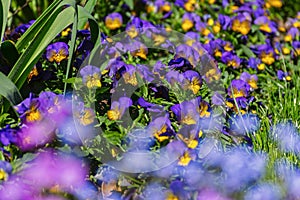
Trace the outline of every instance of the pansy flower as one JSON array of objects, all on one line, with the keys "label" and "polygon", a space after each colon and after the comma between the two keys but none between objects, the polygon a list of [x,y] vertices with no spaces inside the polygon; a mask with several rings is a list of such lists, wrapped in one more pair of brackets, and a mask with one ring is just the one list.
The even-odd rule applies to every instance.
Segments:
[{"label": "pansy flower", "polygon": [[245,114],[243,115],[237,115],[231,116],[229,120],[230,130],[232,132],[235,134],[241,135],[245,135],[248,133],[252,133],[256,131],[257,131],[260,126],[260,120],[257,115],[251,114]]},{"label": "pansy flower", "polygon": [[191,162],[192,161],[196,159],[196,155],[195,151],[192,150],[194,149],[189,149],[185,151],[181,157],[179,157],[178,161],[178,165],[181,166],[188,166]]},{"label": "pansy flower", "polygon": [[68,49],[68,45],[66,43],[62,42],[57,42],[52,44],[51,44],[47,47],[46,52],[46,58],[51,62],[56,61],[54,62],[59,63],[67,58],[69,54]]},{"label": "pansy flower", "polygon": [[270,21],[266,16],[263,16],[256,18],[254,22],[257,25],[259,25],[260,30],[265,32],[268,33],[274,33],[276,32],[276,28],[274,22]]},{"label": "pansy flower", "polygon": [[266,8],[274,7],[277,8],[281,8],[282,6],[282,0],[266,0],[265,7],[266,5]]},{"label": "pansy flower", "polygon": [[208,102],[207,102],[203,100],[202,99],[199,105],[199,107],[197,107],[197,112],[198,110],[199,115],[201,118],[206,117],[210,117],[212,110]]},{"label": "pansy flower", "polygon": [[278,79],[282,81],[283,80],[291,81],[292,78],[291,77],[289,73],[288,72],[284,72],[281,70],[277,70],[277,75]]},{"label": "pansy flower", "polygon": [[15,28],[16,29],[12,31],[11,35],[12,39],[17,40],[20,36],[24,34],[26,30],[30,28],[30,26],[36,21],[34,20],[30,20],[28,23],[19,25],[19,26]]},{"label": "pansy flower", "polygon": [[218,21],[221,26],[222,30],[227,30],[228,26],[229,27],[231,20],[229,16],[220,14],[218,16]]},{"label": "pansy flower", "polygon": [[160,142],[164,141],[168,139],[175,134],[171,127],[171,123],[167,116],[162,116],[164,117],[159,117],[152,121],[147,127],[147,131],[152,135]]},{"label": "pansy flower", "polygon": [[181,57],[186,59],[191,63],[193,67],[196,67],[200,60],[200,56],[198,52],[192,47],[184,44],[180,44],[176,49],[176,56]]},{"label": "pansy flower", "polygon": [[249,32],[251,28],[251,21],[243,15],[241,14],[239,14],[239,15],[233,18],[232,21],[232,29],[233,31],[241,33],[243,35],[247,35]]},{"label": "pansy flower", "polygon": [[7,146],[13,143],[16,143],[17,141],[17,135],[18,129],[12,129],[10,125],[6,125],[4,128],[0,129],[0,143],[5,146]]},{"label": "pansy flower", "polygon": [[183,78],[183,87],[185,90],[188,89],[192,91],[194,93],[192,94],[197,94],[200,89],[202,85],[202,79],[200,75],[195,71],[191,70],[189,70],[183,73],[184,80]]},{"label": "pansy flower", "polygon": [[254,98],[254,97],[239,97],[235,98],[227,98],[227,101],[225,102],[226,106],[230,108],[230,109],[236,113],[238,113],[245,114],[251,102],[253,102]]},{"label": "pansy flower", "polygon": [[178,58],[171,59],[168,64],[168,66],[172,69],[181,70],[179,71],[184,71],[193,69],[193,66],[191,64],[186,58],[182,57],[178,57]]},{"label": "pansy flower", "polygon": [[0,160],[0,181],[4,180],[5,182],[8,178],[9,174],[13,173],[12,172],[12,168],[11,164],[5,161]]},{"label": "pansy flower", "polygon": [[20,116],[23,122],[32,123],[32,122],[41,121],[43,118],[43,109],[39,100],[37,99],[39,98],[34,98],[32,94],[30,94],[29,98],[27,98],[22,102],[16,106],[14,107]]},{"label": "pansy flower", "polygon": [[241,59],[236,55],[230,52],[225,52],[222,56],[221,61],[222,59],[222,63],[223,61],[228,67],[239,68],[241,63]]},{"label": "pansy flower", "polygon": [[91,89],[92,88],[101,87],[102,85],[100,81],[100,69],[97,67],[90,65],[88,65],[84,67],[80,70],[80,75],[82,76],[82,80],[83,84],[87,86],[87,88]]},{"label": "pansy flower", "polygon": [[183,30],[184,31],[186,32],[187,31],[194,27],[194,22],[193,15],[190,13],[185,13],[182,18],[182,24],[181,26]]},{"label": "pansy flower", "polygon": [[147,2],[147,6],[146,9],[148,13],[155,12],[153,13],[157,13],[158,12],[163,14],[163,19],[167,18],[172,14],[171,5],[169,2],[162,0],[157,0],[153,3],[154,2]]},{"label": "pansy flower", "polygon": [[250,87],[248,83],[242,80],[233,80],[231,83],[231,84],[228,89],[228,93],[231,98],[248,97],[250,91]]},{"label": "pansy flower", "polygon": [[174,70],[170,70],[166,75],[165,79],[172,85],[176,85],[174,84],[182,82],[183,78],[183,75],[178,71]]},{"label": "pansy flower", "polygon": [[75,111],[74,115],[81,125],[86,126],[92,124],[95,120],[95,115],[94,110],[85,106],[83,102],[78,102],[76,106],[76,113]]},{"label": "pansy flower", "polygon": [[194,149],[198,146],[200,138],[201,138],[203,134],[202,130],[199,129],[196,124],[194,126],[194,124],[192,125],[188,125],[184,126],[178,131],[177,136],[189,149]]},{"label": "pansy flower", "polygon": [[130,84],[134,86],[136,86],[138,83],[136,75],[137,74],[136,71],[136,67],[133,67],[135,66],[128,64],[126,64],[121,68],[120,69],[116,75],[117,76],[119,72],[120,74],[121,75],[123,79],[126,84]]},{"label": "pansy flower", "polygon": [[261,62],[262,61],[258,58],[250,57],[248,61],[248,66],[251,68],[258,70],[264,70],[265,68],[265,64]]},{"label": "pansy flower", "polygon": [[139,58],[147,59],[148,49],[143,43],[136,41],[134,41],[130,43],[126,45],[125,44],[125,48],[130,52],[132,56],[141,57]]},{"label": "pansy flower", "polygon": [[127,35],[131,38],[133,38],[137,37],[139,33],[144,26],[144,21],[137,17],[134,17],[131,22],[128,23],[126,27],[126,31]]},{"label": "pansy flower", "polygon": [[106,16],[105,20],[105,24],[108,29],[113,30],[117,29],[121,27],[123,22],[122,15],[118,13],[114,12],[116,13],[112,13]]},{"label": "pansy flower", "polygon": [[189,12],[193,12],[198,5],[197,1],[195,0],[176,0],[175,3],[176,6],[179,6],[183,8],[187,11]]},{"label": "pansy flower", "polygon": [[152,73],[159,76],[160,80],[161,79],[165,78],[166,73],[166,69],[167,69],[166,65],[160,61],[157,61],[153,67],[152,69]]},{"label": "pansy flower", "polygon": [[292,26],[284,37],[284,41],[287,42],[291,42],[292,40],[300,35],[299,30],[298,28],[293,27]]},{"label": "pansy flower", "polygon": [[132,100],[130,98],[126,97],[120,97],[118,101],[116,101],[112,102],[111,108],[107,113],[108,118],[111,120],[117,120],[121,119],[121,118],[124,114],[126,109],[130,107],[132,104]]},{"label": "pansy flower", "polygon": [[201,35],[205,36],[209,36],[211,33],[211,32],[208,28],[206,23],[200,21],[199,20],[196,24],[195,28],[197,28],[195,29],[201,33]]},{"label": "pansy flower", "polygon": [[197,123],[199,119],[199,115],[197,111],[197,107],[200,105],[194,104],[197,102],[187,101],[181,102],[183,103],[173,105],[170,109],[175,115],[180,123],[188,125],[196,124]]},{"label": "pansy flower", "polygon": [[200,40],[200,37],[198,33],[190,31],[191,32],[187,32],[185,35],[184,40],[187,45],[192,46],[193,43]]},{"label": "pansy flower", "polygon": [[252,75],[247,72],[243,72],[240,76],[240,79],[246,82],[250,85],[252,89],[256,89],[258,88],[257,85],[258,78],[256,74],[254,74]]},{"label": "pansy flower", "polygon": [[259,45],[255,48],[256,49],[252,51],[256,53],[256,55],[257,53],[260,59],[261,59],[262,63],[264,63],[268,65],[270,65],[274,63],[275,61],[276,56],[274,51],[272,47],[271,45],[270,47],[269,41],[265,42],[268,44]]},{"label": "pansy flower", "polygon": [[224,51],[223,46],[222,48],[221,40],[212,40],[210,41],[203,46],[208,52],[212,57],[221,57]]}]

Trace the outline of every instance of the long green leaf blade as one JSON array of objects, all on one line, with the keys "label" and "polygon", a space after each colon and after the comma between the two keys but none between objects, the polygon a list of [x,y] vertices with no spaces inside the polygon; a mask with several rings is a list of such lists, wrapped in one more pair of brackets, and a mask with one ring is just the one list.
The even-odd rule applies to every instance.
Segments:
[{"label": "long green leaf blade", "polygon": [[[66,78],[67,79],[68,79],[71,66],[72,62],[73,62],[73,58],[74,52],[76,41],[77,32],[78,22],[78,10],[76,6],[74,14],[74,20],[72,30],[72,34],[70,44],[69,53],[69,57],[67,65]],[[67,82],[65,82],[64,87],[64,95],[66,94]]]},{"label": "long green leaf blade", "polygon": [[31,25],[29,29],[19,38],[16,44],[16,47],[18,50],[20,52],[29,44],[40,31],[42,27],[43,27],[45,23],[58,9],[62,9],[63,6],[70,5],[74,7],[75,7],[75,0],[56,0],[47,8],[35,22],[35,23]]},{"label": "long green leaf blade", "polygon": [[0,73],[0,86],[1,84],[0,91],[0,95],[6,98],[12,105],[16,105],[21,102],[23,98],[22,97],[19,91],[13,82],[6,76],[1,72]]},{"label": "long green leaf blade", "polygon": [[0,34],[1,34],[0,40],[1,38],[0,42],[2,42],[4,34],[6,27],[7,19],[9,11],[10,3],[11,5],[11,0],[0,0],[0,7],[2,10],[0,12],[0,19],[2,23],[0,28],[1,28]]},{"label": "long green leaf blade", "polygon": [[[85,10],[90,14],[92,13],[97,2],[97,0],[88,0],[84,7]],[[83,29],[87,21],[88,20],[83,20],[78,23],[78,28],[79,30]]]}]

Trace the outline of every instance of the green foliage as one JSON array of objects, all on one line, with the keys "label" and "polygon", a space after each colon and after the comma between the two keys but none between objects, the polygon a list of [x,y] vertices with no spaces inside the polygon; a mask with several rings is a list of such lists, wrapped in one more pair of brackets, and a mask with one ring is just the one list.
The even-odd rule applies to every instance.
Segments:
[{"label": "green foliage", "polygon": [[3,37],[5,30],[7,22],[7,20],[10,4],[11,1],[9,0],[1,0],[0,3],[0,9],[1,7],[0,14],[0,20],[2,23],[0,27],[0,32],[1,36],[0,38],[2,42],[3,38]]},{"label": "green foliage", "polygon": [[1,84],[0,91],[0,95],[4,97],[13,105],[15,105],[21,102],[23,98],[22,97],[19,92],[19,91],[11,80],[7,78],[4,74],[0,72],[0,86]]}]

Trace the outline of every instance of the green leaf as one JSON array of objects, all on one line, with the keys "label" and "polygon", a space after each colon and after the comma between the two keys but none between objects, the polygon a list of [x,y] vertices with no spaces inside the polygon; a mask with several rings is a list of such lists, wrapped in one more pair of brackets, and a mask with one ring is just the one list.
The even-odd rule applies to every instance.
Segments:
[{"label": "green leaf", "polygon": [[[85,10],[90,14],[92,13],[97,2],[97,0],[88,0],[84,7]],[[82,21],[78,23],[78,26],[79,30],[82,30],[84,27],[86,23],[86,19],[85,21]]]},{"label": "green leaf", "polygon": [[132,0],[124,0],[124,2],[128,5],[131,10],[133,10],[134,6],[134,1]]},{"label": "green leaf", "polygon": [[12,105],[16,105],[21,102],[23,98],[22,97],[19,91],[12,81],[6,76],[1,72],[0,73],[0,86],[1,84],[0,91],[0,95],[6,98]]},{"label": "green leaf", "polygon": [[6,65],[11,67],[15,64],[19,57],[19,54],[13,42],[9,40],[7,40],[3,42],[0,47],[0,55],[1,57],[4,61]]},{"label": "green leaf", "polygon": [[[30,43],[34,38],[40,31],[45,24],[52,15],[53,17],[53,13],[58,13],[55,11],[59,10],[62,10],[65,6],[70,5],[74,8],[76,4],[75,0],[56,0],[36,19],[35,23],[31,25],[29,29],[19,38],[17,44],[16,42],[16,47],[20,53],[26,46],[28,46]],[[66,18],[66,19],[70,20],[70,17]]]},{"label": "green leaf", "polygon": [[251,57],[255,57],[255,55],[247,46],[243,45],[241,45],[241,49],[242,48],[244,53],[250,58]]},{"label": "green leaf", "polygon": [[1,28],[0,33],[1,35],[0,40],[1,38],[0,43],[3,39],[3,37],[5,32],[7,20],[9,9],[11,2],[11,0],[0,0],[0,7],[2,10],[0,12],[0,20],[2,23],[0,27]]},{"label": "green leaf", "polygon": [[90,27],[91,33],[91,40],[94,44],[98,44],[96,43],[100,42],[100,32],[99,27],[97,22],[91,14],[84,8],[80,6],[78,6],[78,24],[80,24],[88,19]]},{"label": "green leaf", "polygon": [[[78,23],[78,8],[76,7],[75,6],[74,19],[72,30],[72,34],[70,44],[69,53],[69,57],[67,65],[66,75],[66,79],[68,79],[71,66],[73,59],[74,51],[76,43],[76,39]],[[65,82],[64,87],[64,95],[66,94],[67,84],[67,82]]]}]

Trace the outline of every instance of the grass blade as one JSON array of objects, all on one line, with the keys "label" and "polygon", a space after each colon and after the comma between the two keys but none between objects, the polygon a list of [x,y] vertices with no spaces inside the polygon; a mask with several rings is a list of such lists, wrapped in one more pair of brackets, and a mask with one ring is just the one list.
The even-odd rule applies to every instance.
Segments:
[{"label": "grass blade", "polygon": [[0,34],[1,34],[0,42],[2,42],[6,27],[7,20],[9,9],[11,2],[11,0],[0,0],[0,9],[1,7],[2,11],[0,11],[0,20],[2,21]]}]

